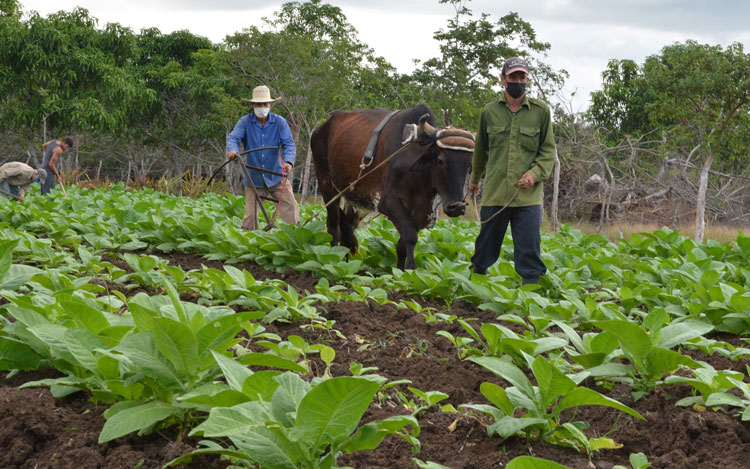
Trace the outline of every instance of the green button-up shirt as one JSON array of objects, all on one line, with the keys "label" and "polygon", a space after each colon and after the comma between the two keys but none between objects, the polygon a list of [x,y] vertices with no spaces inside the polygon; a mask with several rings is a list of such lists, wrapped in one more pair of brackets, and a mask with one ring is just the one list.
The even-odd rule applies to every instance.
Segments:
[{"label": "green button-up shirt", "polygon": [[550,109],[546,103],[537,99],[525,97],[519,110],[515,115],[510,111],[504,92],[497,100],[486,104],[482,111],[474,151],[471,182],[477,183],[484,177],[482,200],[482,206],[506,206],[516,192],[518,181],[528,171],[534,178],[534,186],[527,190],[520,190],[509,206],[520,207],[541,204],[543,195],[543,181],[547,179],[552,171],[555,159],[555,148]]}]

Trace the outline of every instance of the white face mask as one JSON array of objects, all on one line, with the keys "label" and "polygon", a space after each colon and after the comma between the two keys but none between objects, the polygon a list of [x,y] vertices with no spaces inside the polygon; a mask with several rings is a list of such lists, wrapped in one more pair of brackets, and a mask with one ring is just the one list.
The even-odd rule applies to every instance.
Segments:
[{"label": "white face mask", "polygon": [[267,117],[270,111],[270,107],[254,107],[254,112],[257,118],[263,119]]}]

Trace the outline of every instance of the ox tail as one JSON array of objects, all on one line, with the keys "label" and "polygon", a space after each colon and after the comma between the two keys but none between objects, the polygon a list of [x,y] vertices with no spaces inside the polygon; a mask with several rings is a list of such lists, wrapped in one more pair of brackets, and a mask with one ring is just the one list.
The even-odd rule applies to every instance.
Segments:
[{"label": "ox tail", "polygon": [[[328,159],[328,138],[330,119],[314,128],[310,138],[310,147],[316,172],[319,178],[324,175],[330,180],[330,171]],[[322,185],[323,181],[318,181]]]}]

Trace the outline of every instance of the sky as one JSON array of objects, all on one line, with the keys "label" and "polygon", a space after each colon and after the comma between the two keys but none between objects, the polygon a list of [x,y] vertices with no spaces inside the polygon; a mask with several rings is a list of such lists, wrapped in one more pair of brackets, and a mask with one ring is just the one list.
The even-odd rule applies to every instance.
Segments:
[{"label": "sky", "polygon": [[[513,10],[534,28],[538,40],[550,43],[551,48],[543,61],[558,70],[565,69],[570,75],[565,87],[556,99],[572,112],[584,112],[588,106],[590,93],[601,88],[601,75],[610,59],[632,59],[641,65],[647,56],[659,53],[664,46],[691,39],[706,44],[726,46],[737,41],[750,47],[750,0],[528,0],[511,2],[499,0],[473,0],[466,4],[476,18],[486,12],[494,22]],[[143,28],[157,27],[164,33],[185,29],[219,43],[228,35],[253,25],[262,26],[262,17],[272,17],[284,1],[234,0],[215,1],[193,0],[21,0],[24,12],[36,11],[43,16],[61,10],[69,11],[78,6],[86,8],[102,27],[108,22],[117,22],[138,32]],[[415,69],[414,60],[423,61],[439,55],[439,45],[433,38],[435,31],[446,28],[448,19],[456,13],[451,5],[440,4],[438,0],[323,0],[341,8],[352,26],[358,31],[359,38],[403,73],[410,73]]]}]

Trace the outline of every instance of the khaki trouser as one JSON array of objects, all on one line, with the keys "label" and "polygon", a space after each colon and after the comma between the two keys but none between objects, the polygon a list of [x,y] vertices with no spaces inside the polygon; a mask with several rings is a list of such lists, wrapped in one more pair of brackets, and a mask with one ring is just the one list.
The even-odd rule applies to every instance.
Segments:
[{"label": "khaki trouser", "polygon": [[[281,183],[269,188],[264,187],[260,188],[256,187],[258,194],[262,196],[271,197],[278,200],[281,199],[281,205],[279,211],[279,215],[284,222],[295,225],[299,224],[299,208],[293,192],[291,181],[286,180],[282,190]],[[253,191],[251,187],[245,186],[245,215],[242,221],[241,228],[244,230],[256,230],[258,227],[258,213],[259,207]],[[273,212],[268,213],[269,218],[273,219]]]}]

